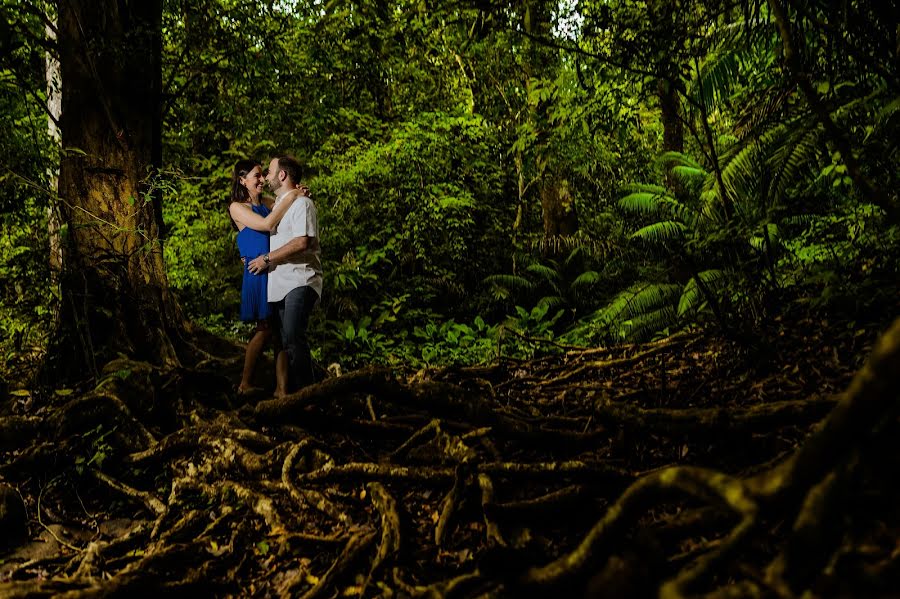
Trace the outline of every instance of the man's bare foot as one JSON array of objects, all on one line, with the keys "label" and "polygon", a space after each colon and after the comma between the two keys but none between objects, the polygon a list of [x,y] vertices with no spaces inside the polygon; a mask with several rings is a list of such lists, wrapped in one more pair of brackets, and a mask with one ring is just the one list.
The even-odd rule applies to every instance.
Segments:
[{"label": "man's bare foot", "polygon": [[273,397],[276,399],[280,399],[288,395],[288,394],[285,390],[281,390],[277,389],[273,392]]}]

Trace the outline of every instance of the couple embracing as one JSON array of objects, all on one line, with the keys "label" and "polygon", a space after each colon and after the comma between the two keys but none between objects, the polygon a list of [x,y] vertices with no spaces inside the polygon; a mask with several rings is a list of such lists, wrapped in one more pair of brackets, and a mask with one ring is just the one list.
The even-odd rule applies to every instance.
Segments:
[{"label": "couple embracing", "polygon": [[[274,340],[276,351],[276,375],[275,396],[279,397],[315,382],[307,330],[310,314],[321,296],[323,282],[316,206],[308,196],[308,188],[300,184],[302,170],[297,160],[289,156],[276,156],[264,172],[260,163],[250,160],[239,160],[234,167],[229,213],[238,231],[237,242],[244,267],[241,298],[241,320],[256,323],[256,329],[247,347],[241,382],[236,389],[240,395],[252,389],[251,382],[257,360],[270,340]],[[264,183],[274,195],[273,199],[263,197]]]}]

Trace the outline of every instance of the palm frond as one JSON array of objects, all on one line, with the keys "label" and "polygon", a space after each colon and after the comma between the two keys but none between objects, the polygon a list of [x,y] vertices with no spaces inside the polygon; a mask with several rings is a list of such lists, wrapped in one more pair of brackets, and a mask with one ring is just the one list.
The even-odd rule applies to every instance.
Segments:
[{"label": "palm frond", "polygon": [[683,223],[672,220],[664,220],[648,225],[632,233],[631,238],[640,239],[645,241],[659,243],[671,241],[679,241],[683,239],[687,228]]},{"label": "palm frond", "polygon": [[764,129],[781,116],[782,111],[795,91],[793,85],[787,87],[774,85],[752,92],[746,102],[743,102],[743,110],[738,114],[733,131],[739,139],[744,139],[759,130]]},{"label": "palm frond", "polygon": [[660,200],[662,198],[674,199],[664,193],[636,192],[628,195],[620,199],[618,203],[619,207],[629,212],[643,214],[658,214],[661,210],[662,206]]},{"label": "palm frond", "polygon": [[699,180],[704,180],[708,174],[706,170],[702,168],[696,167],[678,165],[671,168],[671,171],[678,179],[687,184]]},{"label": "palm frond", "polygon": [[788,190],[803,181],[811,179],[819,162],[819,142],[821,134],[820,126],[810,123],[798,123],[780,139],[772,139],[782,131],[783,127],[777,127],[771,134],[767,134],[763,139],[763,143],[773,145],[768,162],[773,172],[771,184],[771,204],[785,198]]},{"label": "palm frond", "polygon": [[712,113],[720,106],[725,104],[740,76],[740,69],[743,52],[731,49],[712,53],[701,66],[699,74],[692,82],[690,92],[694,99],[704,107],[707,113]]},{"label": "palm frond", "polygon": [[661,195],[665,195],[670,192],[664,186],[653,184],[633,182],[622,185],[620,192],[624,194],[635,193],[647,193]]},{"label": "palm frond", "polygon": [[725,188],[725,192],[729,194],[737,207],[746,207],[748,199],[755,197],[759,191],[760,175],[765,165],[765,157],[760,144],[754,141],[746,144],[734,154],[728,160],[721,168],[722,182]]},{"label": "palm frond", "polygon": [[686,153],[675,151],[666,151],[659,155],[654,162],[655,166],[660,167],[682,166],[701,169],[702,167],[693,157]]},{"label": "palm frond", "polygon": [[660,204],[664,208],[666,213],[674,219],[688,226],[695,227],[699,224],[700,216],[693,208],[673,198],[667,197],[661,199]]}]

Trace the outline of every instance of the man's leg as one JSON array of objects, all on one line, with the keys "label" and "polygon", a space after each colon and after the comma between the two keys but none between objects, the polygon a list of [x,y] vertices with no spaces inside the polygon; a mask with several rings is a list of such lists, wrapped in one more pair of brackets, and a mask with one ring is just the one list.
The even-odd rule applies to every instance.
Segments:
[{"label": "man's leg", "polygon": [[291,290],[284,299],[284,308],[280,316],[282,320],[282,341],[288,356],[289,368],[289,390],[293,392],[314,382],[311,354],[307,336],[307,328],[310,314],[318,298],[316,291],[307,285]]},{"label": "man's leg", "polygon": [[287,356],[283,341],[285,333],[284,326],[284,320],[285,302],[282,300],[278,302],[270,302],[270,327],[273,333],[273,344],[275,364],[275,373],[276,383],[273,395],[280,398],[288,393],[288,379]]}]

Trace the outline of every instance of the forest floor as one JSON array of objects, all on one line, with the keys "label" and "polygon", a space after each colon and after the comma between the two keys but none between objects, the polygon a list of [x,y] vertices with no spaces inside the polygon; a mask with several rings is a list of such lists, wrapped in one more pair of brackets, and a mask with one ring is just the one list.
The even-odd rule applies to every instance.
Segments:
[{"label": "forest floor", "polygon": [[104,377],[90,389],[60,390],[42,401],[12,396],[0,413],[0,549],[0,596],[206,595],[267,597],[562,596],[623,597],[660,596],[892,596],[900,586],[900,494],[890,480],[898,474],[898,393],[900,386],[900,324],[875,345],[882,326],[800,319],[775,325],[753,350],[704,332],[686,332],[648,344],[568,351],[529,361],[504,360],[492,365],[411,372],[369,368],[329,379],[286,398],[236,397],[231,390],[241,363],[240,347],[189,369],[166,370],[124,359],[106,365]]}]

